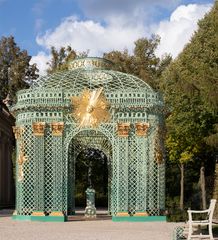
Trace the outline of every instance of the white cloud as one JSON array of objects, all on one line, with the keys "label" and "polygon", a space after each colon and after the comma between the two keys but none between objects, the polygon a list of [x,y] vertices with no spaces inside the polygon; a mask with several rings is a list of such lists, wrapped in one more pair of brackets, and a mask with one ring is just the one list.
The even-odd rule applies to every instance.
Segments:
[{"label": "white cloud", "polygon": [[90,50],[90,55],[94,56],[98,56],[107,51],[115,50],[122,50],[125,48],[132,49],[134,41],[146,34],[144,26],[140,24],[136,25],[130,25],[124,27],[116,21],[112,22],[106,26],[102,26],[100,23],[92,21],[93,20],[81,21],[78,20],[74,17],[69,17],[64,20],[54,31],[48,31],[45,35],[37,37],[37,43],[42,46],[46,47],[48,50],[52,46],[59,48],[63,46],[71,45],[75,50],[79,51]]},{"label": "white cloud", "polygon": [[[82,52],[88,50],[90,56],[101,56],[105,52],[116,50],[124,50],[125,47],[131,51],[133,49],[134,43],[137,39],[146,35],[145,27],[141,24],[135,25],[126,25],[118,24],[118,21],[113,21],[106,26],[104,26],[97,22],[91,20],[83,21],[79,21],[76,17],[72,16],[65,19],[57,28],[52,31],[48,31],[42,36],[38,36],[36,40],[38,44],[47,49],[48,50],[53,46],[58,49],[63,46],[67,46],[69,45],[78,52]],[[39,61],[44,62],[45,58],[50,58],[46,54],[42,54],[42,52],[32,59]],[[42,63],[39,67],[41,73]],[[122,20],[120,17],[119,21],[121,24]],[[47,68],[43,65],[43,69]]]},{"label": "white cloud", "polygon": [[[52,46],[59,48],[63,46],[71,45],[74,49],[80,52],[90,49],[90,55],[95,56],[100,56],[102,53],[116,49],[117,50],[122,50],[125,48],[132,50],[134,43],[134,41],[146,34],[145,28],[142,24],[134,25],[125,25],[121,23],[123,22],[121,18],[110,22],[107,26],[102,26],[100,23],[92,21],[93,20],[81,21],[77,20],[74,16],[66,18],[54,31],[48,31],[42,36],[38,36],[36,40],[38,44],[48,49]],[[116,23],[119,22],[119,24]]]},{"label": "white cloud", "polygon": [[30,64],[34,64],[36,63],[39,70],[40,70],[39,74],[42,75],[46,75],[46,70],[48,67],[47,63],[48,63],[51,58],[51,56],[46,54],[47,53],[40,51],[42,52],[40,52],[35,56],[32,57],[30,63]]},{"label": "white cloud", "polygon": [[[184,46],[189,40],[195,29],[197,29],[197,23],[198,19],[202,18],[206,12],[210,9],[211,5],[209,4],[204,5],[190,4],[186,6],[183,5],[178,7],[171,15],[169,20],[162,21],[158,24],[154,26],[149,25],[143,19],[136,19],[128,17],[125,14],[117,16],[111,16],[102,24],[99,22],[91,20],[79,20],[77,17],[73,16],[63,19],[59,26],[52,30],[48,30],[44,35],[37,36],[36,42],[48,51],[53,46],[59,49],[60,47],[69,45],[78,52],[89,50],[89,56],[101,56],[103,52],[108,52],[114,50],[122,50],[126,47],[131,53],[132,51],[136,40],[141,37],[148,37],[153,33],[159,34],[162,38],[160,46],[157,52],[160,56],[166,52],[172,54],[174,58],[182,50]],[[51,57],[43,52],[40,52],[37,56],[33,57],[33,61],[37,62],[39,68],[41,73],[45,73],[46,66],[45,64]],[[166,2],[169,0],[159,0],[159,2]]]},{"label": "white cloud", "polygon": [[193,34],[197,29],[197,24],[198,20],[202,18],[205,13],[209,11],[212,5],[210,4],[201,5],[193,4],[186,5],[188,6],[183,5],[179,6],[171,15],[170,20],[161,21],[154,31],[157,34],[161,36],[161,42],[159,47],[156,53],[160,56],[167,52],[167,53],[171,53],[174,58],[183,50],[185,44],[189,42]]}]

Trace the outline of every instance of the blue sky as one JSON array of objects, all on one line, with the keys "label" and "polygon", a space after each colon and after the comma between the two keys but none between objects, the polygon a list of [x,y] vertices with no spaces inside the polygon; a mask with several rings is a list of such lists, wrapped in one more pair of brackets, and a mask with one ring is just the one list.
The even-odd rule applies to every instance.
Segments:
[{"label": "blue sky", "polygon": [[126,48],[131,52],[134,46],[134,41],[141,37],[149,37],[153,33],[158,34],[163,38],[157,54],[160,56],[166,52],[171,53],[175,58],[182,49],[185,43],[189,41],[192,34],[197,28],[197,22],[211,7],[214,1],[210,0],[115,0],[40,0],[36,1],[32,0],[0,0],[0,37],[5,36],[13,35],[17,43],[22,49],[26,49],[33,58],[32,61],[37,63],[42,72],[45,70],[46,64],[50,57],[49,50],[52,45],[58,48],[61,46],[71,45],[76,51],[84,51],[90,49],[90,56],[101,56],[103,52],[114,50],[122,50]]}]

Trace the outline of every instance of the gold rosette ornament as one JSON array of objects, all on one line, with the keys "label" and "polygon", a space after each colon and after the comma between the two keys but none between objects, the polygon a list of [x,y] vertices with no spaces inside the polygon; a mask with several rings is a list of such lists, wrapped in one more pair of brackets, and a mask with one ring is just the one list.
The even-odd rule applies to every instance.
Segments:
[{"label": "gold rosette ornament", "polygon": [[84,90],[81,95],[82,96],[76,96],[71,98],[73,107],[73,115],[79,124],[80,129],[81,128],[88,127],[95,128],[99,126],[102,122],[107,122],[110,120],[109,105],[103,93],[103,88],[100,88],[93,91],[88,90]]}]

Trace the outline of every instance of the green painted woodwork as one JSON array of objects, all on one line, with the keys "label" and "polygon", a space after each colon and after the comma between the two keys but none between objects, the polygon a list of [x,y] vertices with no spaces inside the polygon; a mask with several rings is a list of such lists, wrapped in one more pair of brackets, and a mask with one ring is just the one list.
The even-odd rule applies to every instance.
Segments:
[{"label": "green painted woodwork", "polygon": [[27,215],[29,216],[23,215],[16,215],[12,216],[13,221],[14,220],[23,221],[32,221],[49,222],[65,222],[66,220],[66,216],[31,216]]},{"label": "green painted woodwork", "polygon": [[117,222],[124,222],[122,221],[127,222],[166,222],[166,216],[124,216],[126,217],[118,216],[112,216],[112,221]]},{"label": "green painted woodwork", "polygon": [[[164,154],[162,163],[155,160],[156,147],[155,143],[157,138],[163,151],[163,137],[159,129],[163,129],[163,104],[162,97],[143,81],[132,75],[110,70],[110,62],[97,58],[76,59],[69,66],[69,70],[41,77],[33,83],[30,89],[22,90],[17,93],[17,104],[12,108],[16,115],[16,127],[24,128],[22,139],[24,146],[24,152],[28,160],[23,165],[24,179],[16,182],[16,208],[17,214],[16,219],[28,218],[34,211],[44,211],[48,216],[51,212],[58,211],[63,212],[66,216],[75,213],[75,164],[78,155],[84,148],[94,148],[102,150],[107,156],[108,162],[108,197],[108,211],[114,217],[117,212],[128,212],[132,214],[136,212],[145,211],[151,216],[159,216],[165,209],[165,171]],[[79,95],[85,89],[95,89],[103,86],[105,96],[110,104],[111,122],[103,123],[96,129],[85,128],[80,130],[72,115],[71,97]],[[119,137],[117,131],[117,123],[130,123],[129,137]],[[137,136],[135,124],[139,122],[149,123],[149,128],[146,136]],[[45,128],[44,135],[39,137],[33,134],[33,123],[45,122]],[[53,136],[51,126],[55,122],[64,122],[63,134],[59,136]],[[20,152],[19,141],[17,147],[17,159]],[[17,163],[17,177],[20,171]],[[47,216],[41,219],[54,219]]]}]

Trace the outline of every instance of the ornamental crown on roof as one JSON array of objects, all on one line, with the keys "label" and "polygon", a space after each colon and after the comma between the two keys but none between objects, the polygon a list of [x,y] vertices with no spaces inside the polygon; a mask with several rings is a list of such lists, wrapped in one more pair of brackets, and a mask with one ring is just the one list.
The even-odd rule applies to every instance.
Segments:
[{"label": "ornamental crown on roof", "polygon": [[101,69],[111,69],[113,63],[108,60],[101,58],[94,57],[90,57],[88,58],[80,58],[76,59],[69,63],[68,68],[70,70],[75,69],[82,68],[86,70],[92,70],[96,68]]}]

